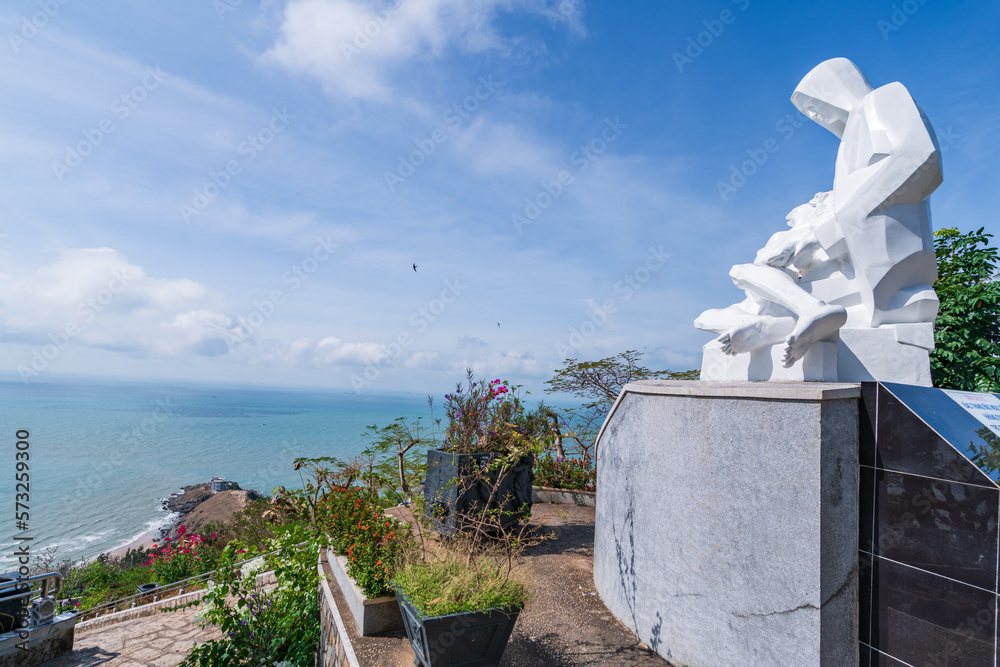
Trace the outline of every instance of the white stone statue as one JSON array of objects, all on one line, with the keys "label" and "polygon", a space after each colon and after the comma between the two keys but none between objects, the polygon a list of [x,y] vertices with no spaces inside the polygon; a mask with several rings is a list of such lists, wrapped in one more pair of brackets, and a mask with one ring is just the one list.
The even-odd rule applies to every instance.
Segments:
[{"label": "white stone statue", "polygon": [[700,314],[694,325],[721,335],[704,347],[702,380],[813,380],[851,382],[877,380],[930,385],[928,352],[933,348],[933,324],[939,303],[932,287],[937,275],[927,199],[942,181],[937,141],[929,121],[900,82],[873,89],[856,65],[843,57],[822,62],[801,81],[791,98],[795,107],[840,138],[832,192],[821,193],[786,216],[790,229],[773,235],[752,264],[735,265],[729,275],[747,295],[742,303]]}]

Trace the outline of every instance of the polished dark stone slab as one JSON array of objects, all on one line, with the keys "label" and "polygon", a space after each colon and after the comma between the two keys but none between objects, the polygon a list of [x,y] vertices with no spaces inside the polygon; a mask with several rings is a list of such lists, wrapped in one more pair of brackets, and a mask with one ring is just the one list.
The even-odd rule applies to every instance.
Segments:
[{"label": "polished dark stone slab", "polygon": [[964,584],[881,558],[874,560],[872,607],[878,612],[873,617],[872,635],[874,644],[881,652],[913,665],[936,664],[951,664],[966,667],[994,667],[994,651],[996,595]]},{"label": "polished dark stone slab", "polygon": [[859,554],[859,587],[858,591],[859,611],[859,641],[863,644],[873,644],[871,629],[875,624],[871,611],[873,579],[873,557],[866,554]]},{"label": "polished dark stone slab", "polygon": [[877,407],[878,385],[874,383],[863,383],[861,391],[861,417],[859,421],[859,465],[875,467],[876,463],[876,443],[874,426],[877,420]]},{"label": "polished dark stone slab", "polygon": [[884,557],[989,590],[995,590],[997,578],[998,517],[1000,513],[1000,490],[882,470],[876,472],[876,524],[874,552]]},{"label": "polished dark stone slab", "polygon": [[[942,437],[921,418],[928,414],[926,410],[918,416],[881,384],[879,390],[875,433],[877,445],[877,467],[919,475],[982,485],[995,485],[991,478],[974,465],[964,454]],[[937,406],[937,412],[950,414],[957,421],[966,421],[971,438],[982,425],[951,399],[939,390],[931,390],[939,403],[947,402],[943,407]],[[970,438],[964,436],[960,441],[964,447]],[[925,397],[921,399],[921,404],[933,397]],[[957,412],[961,412],[967,419],[962,418]]]},{"label": "polished dark stone slab", "polygon": [[984,449],[988,450],[997,444],[997,436],[941,389],[886,383],[878,386],[877,437],[879,454],[882,460],[881,467],[906,472],[984,485],[1000,480],[1000,473],[995,469],[984,470],[967,462]]},{"label": "polished dark stone slab", "polygon": [[875,553],[874,545],[876,496],[876,469],[866,466],[860,466],[859,473],[859,533],[858,544],[860,552]]},{"label": "polished dark stone slab", "polygon": [[925,666],[996,667],[998,551],[1000,539],[1000,490],[995,463],[999,463],[1000,439],[943,390],[905,385],[866,383],[862,386],[859,449],[859,665],[871,667]]}]

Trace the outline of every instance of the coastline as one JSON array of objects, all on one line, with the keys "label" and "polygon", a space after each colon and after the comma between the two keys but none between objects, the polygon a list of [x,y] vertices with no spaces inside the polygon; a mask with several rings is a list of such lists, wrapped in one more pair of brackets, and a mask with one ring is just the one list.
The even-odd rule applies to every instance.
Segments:
[{"label": "coastline", "polygon": [[[216,511],[209,517],[226,522],[245,504],[246,500],[261,497],[259,493],[252,490],[240,489],[238,484],[228,490],[212,492],[209,483],[184,486],[169,497],[161,500],[162,508],[170,513],[158,521],[148,524],[148,528],[125,543],[106,552],[109,556],[122,556],[130,550],[145,551],[163,543],[166,538],[176,538],[179,527],[191,518],[197,519],[202,513],[199,508],[212,508]],[[235,502],[225,502],[236,495],[242,500]]]},{"label": "coastline", "polygon": [[[124,545],[111,550],[107,555],[114,556],[120,556],[125,554],[130,550],[145,550],[153,548],[154,545],[158,545],[162,539],[162,528],[153,528],[143,533],[136,538]],[[168,529],[173,531],[176,521],[172,521]]]}]

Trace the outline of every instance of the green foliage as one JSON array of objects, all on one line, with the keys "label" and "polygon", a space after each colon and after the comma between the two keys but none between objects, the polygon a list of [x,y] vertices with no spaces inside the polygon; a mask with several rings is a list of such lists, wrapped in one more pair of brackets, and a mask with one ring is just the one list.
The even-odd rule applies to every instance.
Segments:
[{"label": "green foliage", "polygon": [[997,279],[998,250],[988,244],[992,236],[982,229],[964,234],[952,227],[935,231],[935,247],[938,269],[938,279],[934,286],[940,301],[940,307],[935,324],[935,348],[931,353],[931,369],[934,386],[969,391],[1000,392],[1000,283]]},{"label": "green foliage", "polygon": [[[80,597],[79,602],[70,610],[85,611],[95,606],[121,598],[137,594],[137,586],[154,581],[151,569],[138,565],[134,567],[123,567],[120,560],[103,556],[89,563],[72,568],[64,581],[63,596]],[[137,562],[145,564],[145,559]]]},{"label": "green foliage", "polygon": [[294,469],[305,473],[303,488],[289,490],[282,486],[275,489],[266,518],[279,525],[300,524],[307,527],[315,539],[326,533],[326,526],[329,522],[329,509],[324,506],[330,491],[336,488],[350,486],[358,476],[358,469],[349,463],[333,457],[319,457],[317,458],[299,458],[294,461]]},{"label": "green foliage", "polygon": [[588,455],[578,458],[559,458],[549,455],[536,459],[534,466],[534,483],[538,486],[563,489],[588,491],[592,492],[596,490],[596,471],[594,467],[592,458]]},{"label": "green foliage", "polygon": [[188,534],[183,524],[179,527],[176,539],[165,538],[162,545],[151,555],[145,565],[150,568],[152,580],[164,585],[192,577],[215,569],[216,551],[212,549],[211,539],[207,540],[196,534]]},{"label": "green foliage", "polygon": [[973,454],[972,460],[989,475],[993,475],[1000,470],[1000,437],[993,433],[990,428],[984,426],[975,432],[982,439],[983,444],[978,446],[970,440],[969,447]]},{"label": "green foliage", "polygon": [[522,583],[506,576],[505,567],[491,567],[492,563],[484,562],[492,556],[481,556],[476,563],[471,563],[453,552],[443,559],[411,562],[402,567],[396,574],[395,581],[424,616],[437,616],[466,611],[479,611],[495,608],[523,607],[528,601],[528,592]]},{"label": "green foliage", "polygon": [[448,422],[442,450],[454,453],[508,453],[521,442],[532,439],[543,434],[534,430],[538,428],[539,420],[526,414],[518,386],[511,386],[508,382],[497,379],[491,381],[477,380],[472,370],[468,368],[465,386],[458,382],[454,392],[445,396],[445,406]]},{"label": "green foliage", "polygon": [[395,519],[386,517],[377,498],[370,490],[353,487],[338,487],[329,492],[325,504],[329,511],[329,543],[336,553],[347,558],[347,572],[369,598],[392,594],[391,580],[398,556],[412,539],[408,528]]},{"label": "green foliage", "polygon": [[373,491],[378,491],[386,500],[396,504],[403,502],[413,493],[413,489],[418,487],[426,472],[426,451],[433,442],[432,438],[426,436],[419,418],[411,421],[404,418],[398,418],[391,424],[380,429],[377,425],[367,426],[367,434],[370,444],[362,455],[373,462],[366,480]]},{"label": "green foliage", "polygon": [[266,541],[274,536],[271,528],[264,517],[269,508],[268,498],[258,497],[248,501],[244,507],[233,514],[229,522],[213,521],[205,524],[201,531],[201,535],[211,537],[214,544],[224,545],[231,541],[236,540],[253,547],[262,547]]},{"label": "green foliage", "polygon": [[[194,647],[182,663],[186,667],[237,667],[284,662],[291,667],[310,667],[314,666],[320,631],[317,563],[318,546],[300,525],[277,529],[277,536],[268,542],[266,548],[277,552],[237,568],[235,564],[244,558],[242,544],[231,542],[220,555],[220,566],[215,583],[204,599],[207,609],[201,613],[203,621],[217,625],[223,633],[221,638]],[[278,584],[274,590],[266,591],[256,583],[256,574],[273,568]],[[297,545],[306,542],[305,549]]]},{"label": "green foliage", "polygon": [[546,392],[571,394],[585,401],[580,408],[562,410],[566,415],[562,419],[552,411],[557,436],[561,441],[562,429],[566,429],[565,435],[575,441],[580,454],[589,454],[603,421],[625,384],[643,380],[657,379],[678,380],[698,380],[699,374],[698,370],[680,371],[651,371],[638,363],[644,354],[632,349],[614,356],[594,361],[579,361],[575,358],[566,359],[548,382]]}]

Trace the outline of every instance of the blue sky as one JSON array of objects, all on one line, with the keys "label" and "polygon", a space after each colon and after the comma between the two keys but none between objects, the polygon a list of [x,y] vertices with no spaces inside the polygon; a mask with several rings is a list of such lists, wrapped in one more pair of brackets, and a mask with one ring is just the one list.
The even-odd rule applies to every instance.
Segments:
[{"label": "blue sky", "polygon": [[[793,207],[831,187],[837,138],[799,115],[788,99],[801,77],[820,61],[841,55],[855,61],[875,86],[900,80],[928,115],[942,144],[945,181],[932,198],[933,225],[998,232],[1000,124],[999,4],[921,1],[767,5],[757,0],[625,3],[542,0],[208,0],[167,4],[69,0],[11,0],[0,11],[0,171],[0,372],[32,383],[64,373],[324,387],[373,392],[400,390],[438,393],[460,380],[465,366],[538,389],[565,357],[595,359],[629,349],[644,350],[651,368],[698,368],[701,346],[712,337],[691,325],[698,313],[742,298],[727,276],[730,265],[749,261]],[[742,180],[732,173],[756,154],[759,164]]]}]

